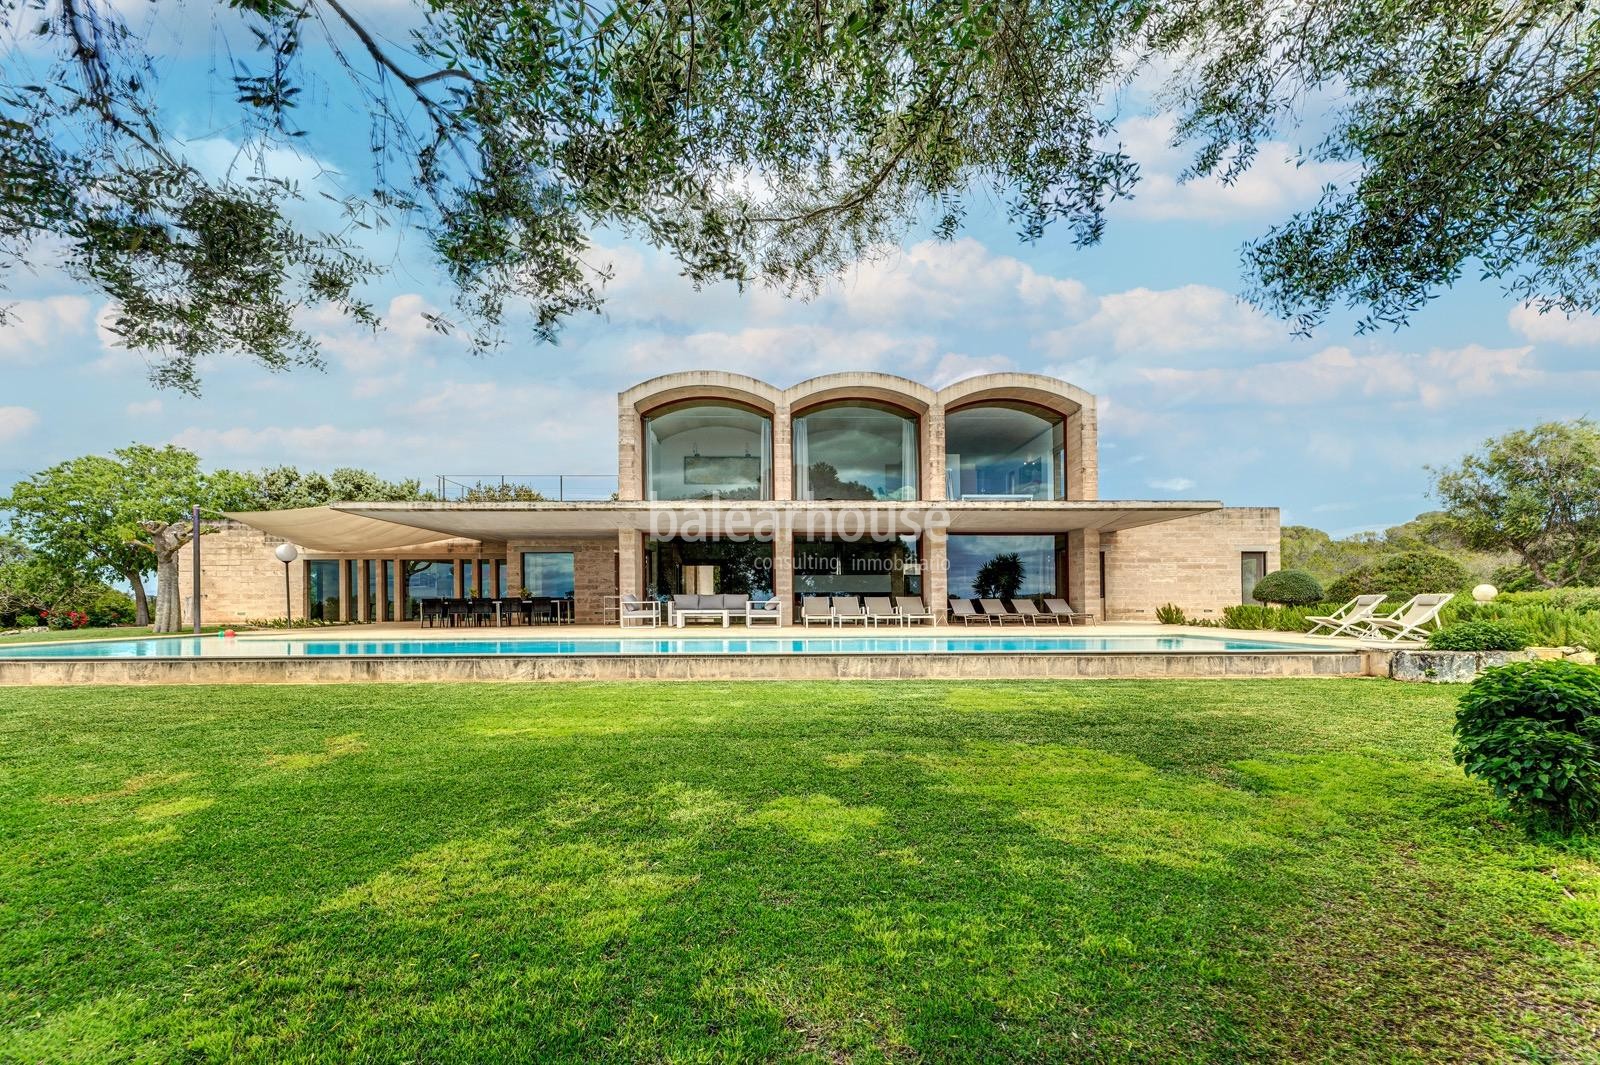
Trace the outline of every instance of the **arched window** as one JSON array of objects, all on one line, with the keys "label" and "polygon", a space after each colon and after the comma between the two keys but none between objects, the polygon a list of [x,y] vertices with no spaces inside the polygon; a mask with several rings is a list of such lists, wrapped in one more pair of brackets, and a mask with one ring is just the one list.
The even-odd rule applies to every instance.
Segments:
[{"label": "arched window", "polygon": [[795,500],[915,500],[919,498],[918,418],[894,406],[864,401],[840,401],[813,407],[792,420]]},{"label": "arched window", "polygon": [[657,409],[643,418],[644,462],[644,497],[649,500],[691,500],[708,499],[759,500],[772,499],[771,419],[765,414],[731,402],[692,400]]},{"label": "arched window", "polygon": [[1044,407],[1017,402],[991,402],[962,408],[945,415],[947,497],[953,500],[964,499],[1021,501],[1066,499],[1064,417]]}]

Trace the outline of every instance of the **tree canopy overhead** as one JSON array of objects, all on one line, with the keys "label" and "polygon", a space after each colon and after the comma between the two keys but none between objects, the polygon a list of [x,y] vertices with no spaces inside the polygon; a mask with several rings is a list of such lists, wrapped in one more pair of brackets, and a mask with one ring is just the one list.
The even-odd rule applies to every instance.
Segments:
[{"label": "tree canopy overhead", "polygon": [[[366,324],[377,321],[361,286],[377,273],[361,234],[384,224],[420,228],[456,292],[455,312],[433,323],[493,348],[513,312],[528,309],[535,334],[550,338],[570,315],[599,307],[605,264],[593,261],[592,234],[605,227],[662,247],[693,281],[765,282],[800,292],[928,220],[939,236],[956,233],[973,199],[999,202],[1024,240],[1062,230],[1079,245],[1103,239],[1107,203],[1136,191],[1137,165],[1118,147],[1119,91],[1142,70],[1172,68],[1164,99],[1193,153],[1192,176],[1238,177],[1266,140],[1315,126],[1305,156],[1349,164],[1349,179],[1244,249],[1250,296],[1308,329],[1346,303],[1368,324],[1401,322],[1469,269],[1501,278],[1512,295],[1565,311],[1600,307],[1600,229],[1589,206],[1599,189],[1594,15],[1582,5],[1531,0],[1343,0],[1287,6],[1266,0],[992,0],[900,4],[868,0],[430,1],[403,39],[352,0],[161,0],[160,9],[199,11],[195,33],[222,35],[230,63],[211,72],[234,105],[241,160],[220,174],[175,133],[173,66],[141,5],[100,0],[0,0],[13,45],[0,80],[0,266],[51,240],[68,272],[115,301],[115,328],[129,345],[157,355],[156,383],[195,390],[203,356],[241,353],[274,370],[318,360],[316,342],[295,320],[307,306],[331,306]],[[286,146],[314,160],[326,156],[309,99],[371,113],[369,167],[347,178],[340,223],[320,229],[303,222],[306,191],[270,164]]]}]

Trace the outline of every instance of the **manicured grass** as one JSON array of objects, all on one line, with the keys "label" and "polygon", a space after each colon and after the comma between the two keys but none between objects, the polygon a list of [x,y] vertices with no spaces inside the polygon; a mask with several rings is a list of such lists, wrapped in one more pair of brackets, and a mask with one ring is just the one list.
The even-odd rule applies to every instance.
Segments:
[{"label": "manicured grass", "polygon": [[1600,1041],[1600,844],[1528,840],[1448,758],[1455,690],[1366,680],[1236,683],[734,684],[0,690],[0,1059],[595,1060],[1594,1060]]},{"label": "manicured grass", "polygon": [[[0,644],[41,642],[45,641],[95,639],[136,639],[153,635],[153,629],[143,626],[117,626],[113,627],[90,627],[66,630],[49,630],[42,632],[23,632],[12,635],[0,635]],[[202,633],[213,634],[219,630],[219,626],[202,626]],[[187,630],[183,633],[173,635],[193,635],[192,630]]]}]

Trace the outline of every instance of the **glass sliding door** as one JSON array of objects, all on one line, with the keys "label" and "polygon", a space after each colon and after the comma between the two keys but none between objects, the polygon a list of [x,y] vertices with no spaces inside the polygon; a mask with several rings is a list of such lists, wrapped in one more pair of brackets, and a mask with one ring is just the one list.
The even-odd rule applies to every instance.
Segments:
[{"label": "glass sliding door", "polygon": [[795,605],[805,596],[824,595],[921,595],[922,589],[917,538],[912,535],[888,540],[852,540],[817,538],[795,538],[793,553]]},{"label": "glass sliding door", "polygon": [[427,561],[407,561],[402,563],[405,594],[404,618],[410,620],[420,616],[420,600],[427,598],[454,598],[455,578],[455,563],[447,560],[431,560]]},{"label": "glass sliding door", "polygon": [[655,595],[692,594],[742,594],[757,598],[767,598],[773,589],[772,561],[773,555],[770,539],[650,539],[646,545],[647,586]]},{"label": "glass sliding door", "polygon": [[313,559],[306,562],[307,582],[307,610],[311,619],[331,622],[341,620],[339,592],[339,561],[330,559]]}]

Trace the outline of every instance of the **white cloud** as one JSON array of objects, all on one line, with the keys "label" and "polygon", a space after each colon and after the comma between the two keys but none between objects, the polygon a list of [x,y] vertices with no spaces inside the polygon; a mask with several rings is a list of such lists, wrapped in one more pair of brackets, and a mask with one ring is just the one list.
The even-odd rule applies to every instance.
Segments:
[{"label": "white cloud", "polygon": [[1192,148],[1172,147],[1176,119],[1169,112],[1158,115],[1125,119],[1117,127],[1123,148],[1140,166],[1140,178],[1130,202],[1114,205],[1112,209],[1148,221],[1193,220],[1216,222],[1265,216],[1281,216],[1313,203],[1324,185],[1340,182],[1350,176],[1349,168],[1339,164],[1312,162],[1297,164],[1293,147],[1285,142],[1265,141],[1251,167],[1230,185],[1214,176],[1182,182],[1178,177],[1192,161]]},{"label": "white cloud", "polygon": [[1087,289],[1081,282],[1040,273],[1017,258],[995,254],[975,239],[965,238],[953,241],[923,241],[904,251],[888,248],[827,289],[820,302],[837,306],[854,320],[877,325],[988,321],[1016,322],[1023,316],[1049,321],[1081,315],[1089,303]]},{"label": "white cloud", "polygon": [[1557,311],[1541,312],[1535,307],[1525,303],[1511,309],[1508,315],[1508,323],[1513,330],[1528,340],[1570,346],[1587,346],[1600,345],[1600,315],[1590,312],[1567,315]]},{"label": "white cloud", "polygon": [[349,463],[351,454],[380,455],[392,452],[397,443],[381,428],[344,427],[324,424],[315,426],[271,426],[251,428],[241,426],[224,429],[190,427],[174,435],[168,442],[194,451],[208,459],[220,455],[240,456],[263,461],[282,461],[288,456],[313,458],[321,465]]},{"label": "white cloud", "polygon": [[1157,490],[1169,492],[1183,492],[1194,487],[1195,483],[1192,479],[1182,477],[1166,478],[1147,481],[1148,486]]},{"label": "white cloud", "polygon": [[744,373],[783,386],[815,375],[847,369],[877,369],[917,378],[934,364],[939,354],[937,342],[930,336],[887,331],[838,329],[816,323],[775,326],[759,326],[733,332],[703,332],[681,337],[663,336],[633,344],[626,358],[635,372],[649,375],[687,369],[721,369]]},{"label": "white cloud", "polygon": [[1045,335],[1042,345],[1056,359],[1070,359],[1110,352],[1117,354],[1231,350],[1258,350],[1288,340],[1288,329],[1225,291],[1208,285],[1193,284],[1158,291],[1141,287],[1100,297],[1093,313],[1087,319]]},{"label": "white cloud", "polygon": [[0,327],[0,362],[32,363],[50,361],[61,353],[57,349],[71,338],[86,335],[91,319],[91,301],[81,295],[59,295],[40,299],[18,301],[5,307],[5,322]]},{"label": "white cloud", "polygon": [[20,438],[32,430],[40,421],[38,414],[30,408],[19,406],[0,406],[0,442],[7,442]]},{"label": "white cloud", "polygon": [[305,313],[302,324],[311,334],[330,363],[337,364],[358,375],[370,376],[381,370],[392,372],[400,366],[432,366],[440,355],[465,353],[465,346],[459,337],[441,333],[430,324],[426,316],[439,314],[439,309],[418,293],[402,293],[393,297],[380,315],[383,325],[374,332],[332,307],[324,306]]},{"label": "white cloud", "polygon": [[1462,397],[1490,395],[1509,385],[1537,381],[1541,375],[1527,364],[1531,346],[1491,349],[1477,344],[1455,349],[1434,349],[1424,353],[1375,352],[1357,353],[1340,346],[1328,347],[1304,359],[1261,363],[1250,367],[1194,369],[1163,367],[1140,370],[1138,376],[1176,402],[1244,403],[1277,406],[1323,405],[1338,400],[1365,399],[1387,408],[1397,403],[1418,403],[1427,408],[1440,408]]},{"label": "white cloud", "polygon": [[164,403],[160,398],[143,401],[129,402],[124,409],[126,414],[131,417],[142,418],[159,416],[164,410]]}]

